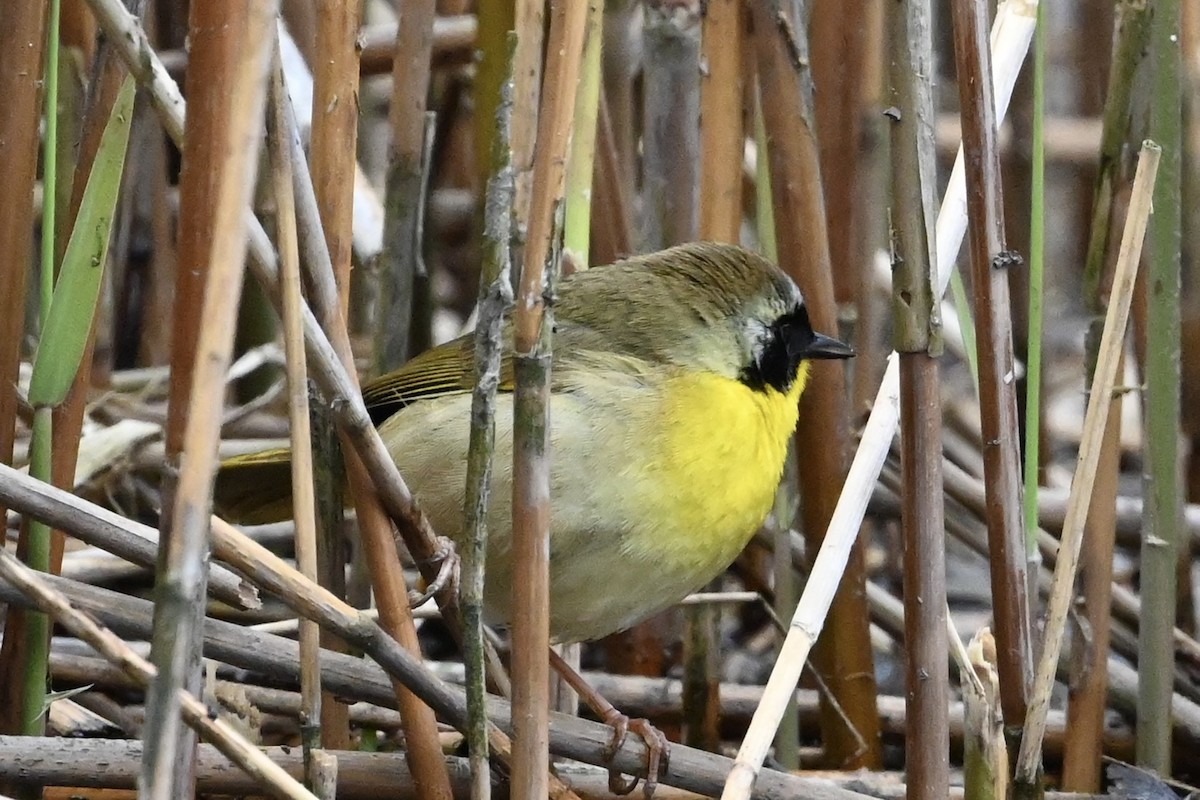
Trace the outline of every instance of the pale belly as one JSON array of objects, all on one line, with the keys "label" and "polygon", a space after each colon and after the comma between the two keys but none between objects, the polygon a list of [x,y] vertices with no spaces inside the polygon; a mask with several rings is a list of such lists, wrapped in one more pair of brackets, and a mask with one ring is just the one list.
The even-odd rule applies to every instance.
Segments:
[{"label": "pale belly", "polygon": [[[726,569],[760,525],[770,508],[794,421],[767,419],[761,409],[735,402],[736,412],[717,416],[683,391],[672,391],[682,408],[656,408],[635,394],[648,389],[605,384],[602,401],[586,395],[556,394],[552,402],[550,620],[552,638],[560,642],[589,640],[621,630],[681,600]],[[402,411],[384,425],[398,429],[392,455],[437,530],[462,544],[462,499],[467,442],[465,423],[470,399],[464,396],[438,399],[417,418]],[[485,595],[489,621],[502,625],[511,618],[511,395],[499,397]],[[680,387],[711,396],[713,385]],[[630,414],[629,408],[643,408],[653,424]]]}]

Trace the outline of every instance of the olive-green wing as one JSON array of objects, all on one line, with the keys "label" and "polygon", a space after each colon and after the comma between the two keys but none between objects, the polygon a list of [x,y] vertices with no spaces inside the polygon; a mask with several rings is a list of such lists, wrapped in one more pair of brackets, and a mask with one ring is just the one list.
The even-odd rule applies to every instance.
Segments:
[{"label": "olive-green wing", "polygon": [[[378,426],[401,409],[418,401],[472,391],[475,382],[473,354],[475,341],[471,334],[443,344],[417,356],[398,369],[374,379],[363,387],[362,396],[374,424]],[[513,372],[510,346],[503,346],[499,390],[505,393],[513,390]]]}]

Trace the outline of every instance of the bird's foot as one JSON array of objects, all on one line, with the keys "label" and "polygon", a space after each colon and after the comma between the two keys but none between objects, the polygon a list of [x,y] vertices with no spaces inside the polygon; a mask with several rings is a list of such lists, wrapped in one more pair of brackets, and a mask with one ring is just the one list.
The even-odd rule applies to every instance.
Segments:
[{"label": "bird's foot", "polygon": [[[643,793],[646,800],[650,800],[658,783],[659,776],[665,772],[669,763],[670,749],[670,742],[666,736],[645,718],[632,719],[612,707],[605,715],[603,721],[613,729],[613,735],[606,752],[607,759],[612,763],[631,730],[641,736],[647,748],[646,778],[643,784]],[[630,793],[637,787],[639,780],[636,776],[626,779],[615,767],[609,766],[609,790],[615,794],[626,795]]]},{"label": "bird's foot", "polygon": [[438,551],[424,563],[439,564],[439,570],[435,579],[420,593],[413,591],[409,593],[409,604],[415,608],[433,597],[437,597],[440,603],[446,596],[456,596],[460,577],[460,558],[452,540],[442,536],[437,537]]}]

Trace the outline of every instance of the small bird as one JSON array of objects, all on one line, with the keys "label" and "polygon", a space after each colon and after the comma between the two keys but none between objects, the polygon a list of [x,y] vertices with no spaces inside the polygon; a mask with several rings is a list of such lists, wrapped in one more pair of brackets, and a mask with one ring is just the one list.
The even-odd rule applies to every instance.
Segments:
[{"label": "small bird", "polygon": [[[781,270],[759,255],[733,245],[701,241],[576,273],[562,280],[555,300],[550,425],[550,634],[556,642],[587,641],[620,631],[674,604],[718,575],[731,563],[766,518],[779,483],[811,359],[843,359],[855,354],[846,344],[813,330],[799,289]],[[363,397],[393,459],[437,531],[463,544],[463,504],[473,382],[473,337],[468,335],[435,348],[364,387]],[[484,600],[490,623],[503,624],[511,618],[513,379],[509,328],[498,399]],[[286,450],[229,463],[218,478],[218,506],[246,522],[280,517],[290,509]],[[269,481],[262,468],[276,469]]]}]

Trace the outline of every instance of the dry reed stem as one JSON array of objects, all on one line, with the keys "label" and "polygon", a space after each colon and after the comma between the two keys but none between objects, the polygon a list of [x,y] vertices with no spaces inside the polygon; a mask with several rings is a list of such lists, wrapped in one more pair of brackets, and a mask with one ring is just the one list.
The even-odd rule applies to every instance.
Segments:
[{"label": "dry reed stem", "polygon": [[[206,51],[216,61],[214,75],[227,75],[228,81],[213,81],[206,71],[196,83],[201,121],[214,109],[224,124],[208,131],[211,141],[203,144],[203,133],[184,152],[184,183],[195,185],[197,194],[185,195],[181,213],[185,227],[195,231],[190,248],[181,248],[181,274],[192,269],[203,278],[203,300],[182,293],[176,307],[191,305],[195,328],[175,331],[177,336],[196,335],[174,341],[175,353],[195,349],[185,407],[172,406],[172,417],[185,421],[173,429],[181,432],[178,482],[164,514],[165,534],[160,541],[160,572],[155,583],[160,612],[156,621],[154,658],[158,670],[148,696],[146,739],[141,788],[144,798],[162,799],[191,793],[194,738],[182,731],[178,695],[185,685],[195,687],[198,680],[200,620],[204,617],[204,563],[208,550],[207,520],[211,504],[217,442],[220,437],[225,375],[230,359],[247,242],[245,210],[251,198],[257,171],[271,38],[278,3],[266,0],[243,7],[234,19],[221,8],[192,8],[193,52]],[[212,147],[196,162],[197,147]]]},{"label": "dry reed stem", "polygon": [[1016,781],[1032,785],[1040,768],[1042,739],[1067,616],[1074,590],[1075,576],[1086,518],[1090,502],[1124,339],[1143,242],[1151,211],[1151,203],[1161,148],[1147,140],[1142,148],[1113,281],[1113,286],[1085,417],[1078,466],[1075,474],[1047,611],[1044,639],[1016,767]]},{"label": "dry reed stem", "polygon": [[[731,800],[748,797],[779,722],[779,715],[798,681],[815,639],[820,633],[852,543],[857,537],[868,503],[899,424],[899,377],[897,357],[891,356],[825,538],[818,553],[783,646],[764,692],[764,697],[745,737],[721,798]],[[1020,67],[1032,38],[1036,7],[1027,0],[1008,0],[998,10],[993,36],[995,53],[993,75],[998,118],[1003,118]],[[944,295],[965,231],[965,184],[961,151],[944,197],[936,229],[937,278],[935,295]]]},{"label": "dry reed stem", "polygon": [[[112,553],[129,562],[150,569],[154,569],[158,532],[150,527],[124,517],[29,476],[26,472],[0,464],[0,502],[25,515],[61,529],[80,541]],[[210,595],[237,608],[250,610],[260,608],[262,604],[254,587],[222,565],[209,563],[207,567],[208,577],[206,581]]]},{"label": "dry reed stem", "polygon": [[[433,18],[428,52],[434,67],[446,64],[470,63],[479,42],[479,20],[475,14],[444,15]],[[366,25],[359,32],[358,41],[360,46],[359,61],[360,77],[385,74],[395,71],[396,54],[408,51],[400,45],[400,27],[404,24],[403,17],[400,25],[387,23]]]},{"label": "dry reed stem", "polygon": [[[277,50],[272,77],[270,114],[268,120],[268,148],[272,169],[272,183],[277,215],[277,242],[280,266],[280,285],[288,394],[288,414],[290,433],[292,499],[297,567],[304,576],[314,582],[318,581],[316,506],[313,478],[313,455],[309,409],[309,394],[300,309],[302,300],[291,152],[285,135],[284,82]],[[298,633],[301,668],[301,728],[305,752],[321,748],[320,630],[315,622],[301,619]]]},{"label": "dry reed stem", "polygon": [[[5,550],[0,550],[0,577],[30,598],[39,608],[86,642],[112,663],[119,666],[141,686],[149,686],[157,677],[155,667],[136,654],[116,635],[97,624],[85,614],[75,609],[65,597],[46,584],[45,580]],[[187,691],[177,687],[174,700],[187,724],[201,732],[235,763],[278,796],[298,800],[315,800],[311,794],[227,723],[210,718],[206,704]]]},{"label": "dry reed stem", "polygon": [[1001,695],[1006,725],[1023,724],[1032,668],[1032,648],[1026,578],[1025,541],[1021,500],[1022,491],[1014,369],[1011,304],[1009,298],[1008,269],[1021,267],[1019,257],[1009,251],[1005,237],[997,132],[998,122],[994,104],[985,7],[970,0],[952,0],[953,37],[966,160],[969,248],[977,332],[979,397],[987,496],[986,508],[992,593]]},{"label": "dry reed stem", "polygon": [[[553,288],[559,254],[554,254],[555,218],[564,194],[565,170],[580,72],[587,3],[552,0],[545,80],[537,130],[538,147],[533,165],[533,191],[528,220],[528,232],[513,321],[515,375],[513,453],[512,557],[514,562],[512,640],[514,756],[513,793],[520,797],[539,797],[547,795],[548,732],[549,566],[550,508],[549,486],[550,340],[552,324],[546,287]],[[515,160],[520,106],[513,107],[512,133]],[[520,102],[522,79],[519,62],[515,67],[515,101]],[[516,208],[519,220],[521,204],[520,164],[517,160]]]},{"label": "dry reed stem", "polygon": [[705,240],[739,243],[742,217],[741,168],[745,138],[743,128],[744,102],[743,58],[744,24],[741,0],[709,0],[703,16],[701,39],[701,59],[707,66],[700,79],[700,238]]},{"label": "dry reed stem", "polygon": [[996,666],[995,641],[989,629],[985,628],[973,637],[968,648],[968,662],[962,673],[964,720],[964,795],[972,800],[1004,800],[1008,796],[1009,766],[1000,706],[999,689],[999,678]]}]

